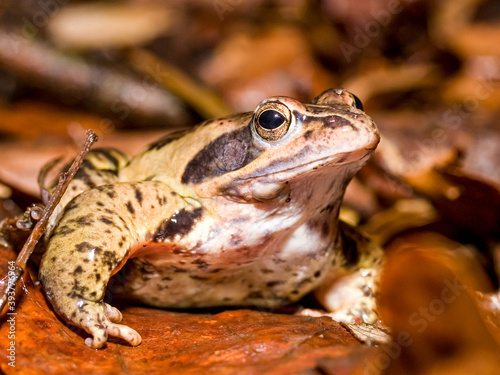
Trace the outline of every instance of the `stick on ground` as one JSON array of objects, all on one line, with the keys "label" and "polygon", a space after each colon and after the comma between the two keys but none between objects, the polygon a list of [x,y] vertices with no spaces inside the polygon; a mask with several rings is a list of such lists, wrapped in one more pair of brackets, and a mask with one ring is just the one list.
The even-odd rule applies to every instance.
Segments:
[{"label": "stick on ground", "polygon": [[86,135],[87,135],[86,142],[75,159],[67,172],[63,173],[59,176],[59,182],[42,214],[40,219],[35,226],[17,258],[14,266],[13,275],[9,275],[5,283],[0,291],[0,312],[2,312],[7,302],[10,290],[14,290],[19,280],[25,271],[27,262],[34,250],[37,243],[45,232],[49,219],[65,192],[69,184],[76,174],[92,144],[96,142],[98,138],[96,134],[91,130],[87,130]]}]

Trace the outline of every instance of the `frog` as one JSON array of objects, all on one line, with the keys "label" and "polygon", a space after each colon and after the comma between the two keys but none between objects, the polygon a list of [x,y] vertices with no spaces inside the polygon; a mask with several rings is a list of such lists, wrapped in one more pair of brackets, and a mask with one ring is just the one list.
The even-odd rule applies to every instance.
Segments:
[{"label": "frog", "polygon": [[147,146],[132,158],[115,149],[96,149],[90,151],[50,219],[45,239],[45,250],[40,263],[39,278],[48,300],[59,318],[89,333],[84,343],[92,349],[104,348],[109,336],[121,339],[132,346],[140,345],[142,338],[136,330],[122,323],[123,313],[103,300],[109,280],[120,271],[127,276],[122,294],[132,301],[163,309],[189,309],[219,307],[258,307],[272,309],[295,303],[313,291],[328,315],[339,322],[375,325],[379,319],[377,303],[378,281],[384,256],[382,251],[338,217],[347,184],[372,155],[380,140],[379,131],[357,97],[345,89],[328,89],[306,104],[282,95],[262,100],[254,110],[204,122],[188,130],[174,132]]}]

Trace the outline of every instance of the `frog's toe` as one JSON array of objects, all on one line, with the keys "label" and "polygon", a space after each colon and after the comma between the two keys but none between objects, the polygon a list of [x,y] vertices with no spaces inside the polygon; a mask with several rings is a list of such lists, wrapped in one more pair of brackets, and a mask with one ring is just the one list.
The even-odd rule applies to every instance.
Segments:
[{"label": "frog's toe", "polygon": [[141,344],[141,336],[134,330],[124,325],[116,324],[122,320],[122,315],[119,310],[107,304],[100,302],[87,301],[82,304],[81,309],[75,311],[73,323],[85,329],[93,337],[85,339],[85,344],[91,348],[96,349],[102,348],[106,343],[109,336],[118,337],[126,341],[133,346]]},{"label": "frog's toe", "polygon": [[142,339],[139,333],[127,326],[119,324],[115,324],[122,321],[123,317],[122,313],[116,308],[110,305],[105,303],[104,306],[104,312],[106,316],[110,321],[107,325],[107,331],[110,336],[119,337],[128,342],[130,345],[135,346],[139,345],[141,343]]},{"label": "frog's toe", "polygon": [[110,336],[118,337],[128,342],[132,346],[136,346],[140,344],[142,340],[140,334],[133,329],[127,326],[113,323],[109,323],[107,329]]},{"label": "frog's toe", "polygon": [[89,329],[91,334],[92,334],[93,338],[89,338],[91,337],[85,339],[85,344],[91,348],[94,349],[98,349],[102,348],[107,341],[108,335],[108,333],[106,329],[102,328],[98,328],[94,329]]},{"label": "frog's toe", "polygon": [[104,305],[104,312],[106,316],[110,321],[114,323],[118,323],[122,321],[123,317],[123,316],[120,311],[116,308],[106,303]]},{"label": "frog's toe", "polygon": [[89,332],[94,338],[88,338],[84,341],[86,345],[93,349],[97,349],[102,348],[107,341],[108,336],[118,337],[128,342],[132,346],[136,346],[140,344],[142,340],[140,334],[133,329],[127,326],[119,324],[114,323],[107,319],[101,324],[97,324],[89,328]]},{"label": "frog's toe", "polygon": [[380,325],[372,325],[363,323],[361,324],[345,324],[344,327],[349,330],[352,335],[362,342],[369,345],[374,345],[389,344],[392,340],[389,329]]}]

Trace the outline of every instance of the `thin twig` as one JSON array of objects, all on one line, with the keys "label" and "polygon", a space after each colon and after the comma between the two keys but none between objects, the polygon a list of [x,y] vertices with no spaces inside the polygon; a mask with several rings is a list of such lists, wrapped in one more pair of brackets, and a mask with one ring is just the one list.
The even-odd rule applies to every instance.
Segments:
[{"label": "thin twig", "polygon": [[68,186],[80,167],[86,155],[93,143],[97,142],[97,136],[92,130],[88,130],[86,134],[87,135],[86,142],[66,173],[61,173],[58,184],[47,205],[44,210],[40,219],[35,226],[28,239],[24,245],[16,260],[13,272],[13,275],[9,275],[8,279],[3,286],[0,292],[0,312],[3,310],[7,302],[9,292],[15,288],[19,280],[25,271],[27,262],[34,250],[37,243],[45,232],[50,218],[54,210],[58,205]]}]

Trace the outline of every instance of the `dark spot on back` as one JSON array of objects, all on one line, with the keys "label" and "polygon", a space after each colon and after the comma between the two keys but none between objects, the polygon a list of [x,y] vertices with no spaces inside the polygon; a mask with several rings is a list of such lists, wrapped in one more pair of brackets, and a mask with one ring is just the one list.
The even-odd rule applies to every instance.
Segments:
[{"label": "dark spot on back", "polygon": [[73,275],[75,275],[79,274],[83,272],[83,268],[79,265],[78,265],[73,272]]}]

